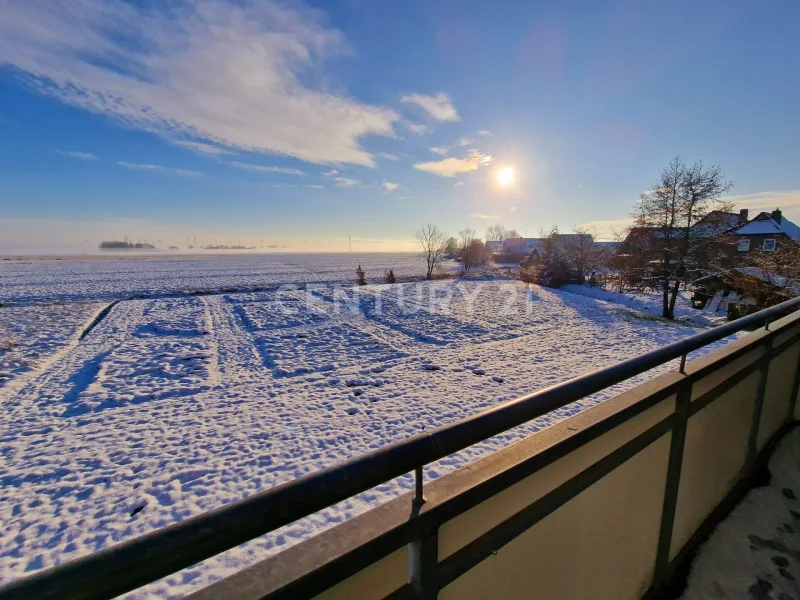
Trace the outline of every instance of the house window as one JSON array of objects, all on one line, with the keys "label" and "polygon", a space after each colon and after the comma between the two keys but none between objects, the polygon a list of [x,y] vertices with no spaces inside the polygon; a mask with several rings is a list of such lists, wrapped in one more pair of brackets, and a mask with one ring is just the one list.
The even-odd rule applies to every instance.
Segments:
[{"label": "house window", "polygon": [[737,250],[740,252],[745,252],[749,251],[750,247],[750,239],[741,239],[738,244]]},{"label": "house window", "polygon": [[762,247],[763,251],[772,252],[770,251],[775,251],[776,247],[776,240],[774,239],[764,239]]}]

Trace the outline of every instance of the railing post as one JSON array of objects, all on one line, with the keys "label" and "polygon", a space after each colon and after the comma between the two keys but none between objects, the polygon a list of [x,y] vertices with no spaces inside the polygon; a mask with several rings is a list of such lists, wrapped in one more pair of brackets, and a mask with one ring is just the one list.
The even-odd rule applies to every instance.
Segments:
[{"label": "railing post", "polygon": [[686,434],[691,404],[692,383],[685,383],[677,392],[674,424],[672,430],[664,496],[654,573],[654,589],[659,589],[665,582],[669,574],[671,546],[683,458]]},{"label": "railing post", "polygon": [[[795,420],[794,417],[796,406],[798,393],[800,390],[800,353],[798,353],[798,358],[794,380],[791,393],[789,411],[787,417],[787,421],[791,423]],[[796,345],[800,346],[800,341],[798,341]]]},{"label": "railing post", "polygon": [[758,436],[764,401],[769,370],[772,358],[773,339],[771,338],[767,341],[764,355],[760,359],[762,364],[759,369],[759,378],[753,413],[750,433],[748,443],[747,457],[745,465],[746,472],[749,472],[757,457],[758,453]]},{"label": "railing post", "polygon": [[419,466],[415,468],[415,497],[413,501],[417,508],[424,504],[425,502],[423,484],[423,466]]},{"label": "railing post", "polygon": [[412,541],[409,545],[410,571],[410,582],[416,598],[423,600],[433,600],[437,598],[439,589],[438,574],[438,529],[431,532],[422,533],[419,538]]},{"label": "railing post", "polygon": [[[410,581],[416,598],[423,600],[436,599],[438,594],[438,528],[432,531],[419,530],[415,539],[409,543]],[[425,501],[423,490],[423,465],[415,467],[415,496],[412,502],[412,518],[417,518]]]}]

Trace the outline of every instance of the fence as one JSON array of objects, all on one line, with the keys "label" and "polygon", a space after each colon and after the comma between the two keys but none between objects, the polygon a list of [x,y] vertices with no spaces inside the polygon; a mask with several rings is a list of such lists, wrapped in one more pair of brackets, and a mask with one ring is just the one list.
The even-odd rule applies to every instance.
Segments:
[{"label": "fence", "polygon": [[[225,597],[247,600],[262,598],[528,598],[533,590],[547,598],[636,598],[655,595],[674,569],[743,488],[765,448],[785,424],[795,420],[800,354],[800,312],[777,318],[800,307],[799,298],[607,368],[528,395],[463,420],[389,446],[11,584],[0,590],[0,598],[113,598],[413,470],[417,476],[417,492],[393,500],[191,595],[194,600]],[[678,357],[681,361],[680,371],[666,373],[454,473],[422,486],[422,466]],[[686,354],[741,330],[767,324],[761,329],[687,364]]]}]

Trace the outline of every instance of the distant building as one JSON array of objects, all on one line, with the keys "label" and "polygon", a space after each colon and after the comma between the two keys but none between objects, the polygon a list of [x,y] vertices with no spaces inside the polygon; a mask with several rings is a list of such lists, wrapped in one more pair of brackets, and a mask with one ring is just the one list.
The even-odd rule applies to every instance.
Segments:
[{"label": "distant building", "polygon": [[732,232],[738,239],[736,251],[745,253],[758,248],[766,252],[779,251],[783,244],[800,244],[800,227],[785,218],[780,210],[776,209],[770,213],[762,212],[752,220]]},{"label": "distant building", "polygon": [[504,241],[486,241],[486,248],[493,254],[499,254],[503,253],[504,247]]},{"label": "distant building", "polygon": [[99,249],[104,250],[155,250],[156,248],[154,245],[147,243],[123,241],[118,241],[102,241],[99,245]]},{"label": "distant building", "polygon": [[517,238],[507,238],[504,242],[503,253],[511,255],[530,255],[533,251],[542,249],[544,238],[527,238],[519,237]]}]

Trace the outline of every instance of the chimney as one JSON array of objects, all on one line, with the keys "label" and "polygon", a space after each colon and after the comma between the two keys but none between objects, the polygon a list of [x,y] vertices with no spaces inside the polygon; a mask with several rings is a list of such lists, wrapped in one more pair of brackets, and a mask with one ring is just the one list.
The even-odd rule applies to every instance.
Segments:
[{"label": "chimney", "polygon": [[781,209],[776,209],[771,213],[771,217],[776,223],[781,224],[782,214],[783,213],[779,210]]},{"label": "chimney", "polygon": [[741,209],[739,213],[739,223],[746,223],[748,220],[749,209]]}]

